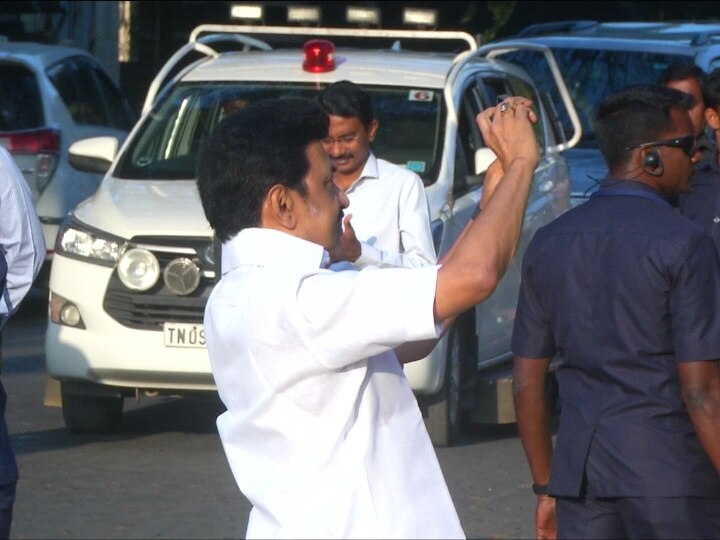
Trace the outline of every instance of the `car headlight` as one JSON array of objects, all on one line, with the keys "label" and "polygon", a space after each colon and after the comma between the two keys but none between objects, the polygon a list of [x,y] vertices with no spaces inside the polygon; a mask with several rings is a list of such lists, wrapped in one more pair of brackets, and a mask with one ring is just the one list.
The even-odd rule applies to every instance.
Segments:
[{"label": "car headlight", "polygon": [[147,290],[154,286],[158,279],[160,274],[160,268],[158,260],[150,251],[140,248],[133,248],[124,252],[120,258],[118,265],[118,275],[123,284],[128,288],[132,290],[143,291]]},{"label": "car headlight", "polygon": [[86,225],[69,216],[62,225],[58,233],[55,248],[55,252],[69,257],[83,260],[93,263],[111,267],[115,265],[127,248],[127,241]]}]

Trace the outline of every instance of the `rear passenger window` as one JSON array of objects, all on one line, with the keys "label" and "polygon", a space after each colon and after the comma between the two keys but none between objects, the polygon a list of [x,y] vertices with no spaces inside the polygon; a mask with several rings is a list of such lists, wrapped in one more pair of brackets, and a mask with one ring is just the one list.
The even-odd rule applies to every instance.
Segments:
[{"label": "rear passenger window", "polygon": [[92,70],[98,83],[105,102],[107,106],[107,114],[109,122],[109,126],[117,129],[129,131],[135,121],[135,115],[126,99],[123,97],[107,75],[95,66]]},{"label": "rear passenger window", "polygon": [[21,65],[13,63],[0,63],[0,131],[8,131],[34,129],[44,125],[43,106],[36,77],[31,70]]},{"label": "rear passenger window", "polygon": [[110,126],[108,120],[100,90],[92,72],[92,67],[87,60],[80,58],[66,60],[48,69],[47,74],[60,95],[74,121],[79,125]]}]

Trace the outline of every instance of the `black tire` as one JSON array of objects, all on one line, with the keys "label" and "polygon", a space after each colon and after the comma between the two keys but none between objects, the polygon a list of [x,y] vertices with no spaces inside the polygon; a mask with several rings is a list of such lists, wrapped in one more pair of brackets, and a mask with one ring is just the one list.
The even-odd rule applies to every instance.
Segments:
[{"label": "black tire", "polygon": [[104,397],[92,395],[86,395],[67,392],[65,383],[61,383],[62,404],[63,418],[67,429],[73,433],[112,433],[117,431],[123,415],[124,397]]},{"label": "black tire", "polygon": [[442,390],[436,395],[428,398],[425,419],[425,424],[433,444],[439,447],[450,447],[456,445],[460,440],[463,424],[463,394],[464,380],[466,376],[467,355],[471,347],[469,327],[470,318],[462,318],[457,320],[447,334],[447,348],[445,374]]}]

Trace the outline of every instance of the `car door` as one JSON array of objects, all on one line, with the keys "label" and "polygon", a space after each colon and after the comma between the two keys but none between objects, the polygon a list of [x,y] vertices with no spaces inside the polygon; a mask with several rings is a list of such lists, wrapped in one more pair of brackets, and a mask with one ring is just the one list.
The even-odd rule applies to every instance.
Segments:
[{"label": "car door", "polygon": [[[520,241],[515,255],[502,279],[491,296],[476,308],[476,328],[478,339],[478,366],[484,369],[507,360],[510,354],[510,344],[519,289],[521,261],[528,243],[539,227],[543,226],[569,208],[569,176],[564,160],[557,152],[550,151],[548,143],[555,142],[549,128],[547,115],[532,84],[518,74],[503,72],[487,72],[478,74],[477,83],[482,108],[493,106],[506,95],[524,96],[533,101],[538,120],[534,128],[540,151],[541,157],[535,172],[528,200]],[[481,136],[479,146],[470,150],[474,152],[483,145]]]}]

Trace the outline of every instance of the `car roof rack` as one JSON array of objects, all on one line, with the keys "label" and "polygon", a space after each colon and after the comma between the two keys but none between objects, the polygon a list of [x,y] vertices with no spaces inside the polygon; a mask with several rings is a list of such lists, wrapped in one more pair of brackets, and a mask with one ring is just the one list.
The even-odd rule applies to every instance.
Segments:
[{"label": "car roof rack", "polygon": [[693,46],[701,46],[709,44],[710,42],[714,42],[720,40],[720,31],[716,31],[712,32],[703,32],[698,34],[692,38],[690,44]]},{"label": "car roof rack", "polygon": [[191,32],[189,42],[197,41],[203,33],[224,34],[250,34],[274,36],[335,37],[389,39],[394,40],[402,39],[419,40],[441,40],[464,41],[472,51],[478,48],[478,41],[467,32],[457,31],[422,30],[400,29],[373,29],[326,27],[307,27],[239,25],[201,24]]},{"label": "car roof rack", "polygon": [[300,27],[203,24],[198,26],[191,32],[188,43],[176,51],[163,66],[150,84],[142,110],[143,115],[150,110],[161,90],[164,82],[170,74],[190,52],[197,52],[206,56],[202,59],[191,63],[175,75],[172,80],[178,79],[201,62],[216,57],[221,53],[211,45],[218,42],[233,42],[242,46],[241,51],[246,52],[253,50],[273,50],[272,44],[248,35],[303,37],[340,37],[396,40],[390,48],[398,48],[398,40],[428,40],[461,41],[467,45],[468,49],[457,56],[459,57],[478,50],[478,42],[470,33],[459,31],[418,30],[402,29],[375,29],[316,27]]},{"label": "car roof rack", "polygon": [[585,30],[597,26],[600,22],[592,20],[576,20],[574,21],[563,21],[544,23],[533,24],[525,28],[518,33],[515,37],[530,37],[550,34],[554,33],[571,32]]}]

